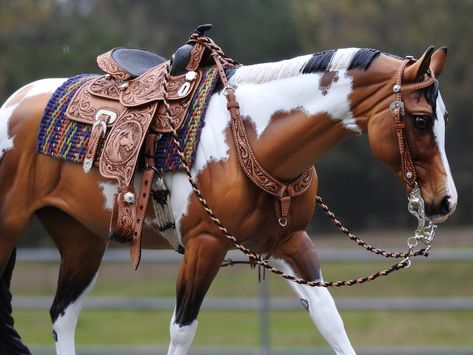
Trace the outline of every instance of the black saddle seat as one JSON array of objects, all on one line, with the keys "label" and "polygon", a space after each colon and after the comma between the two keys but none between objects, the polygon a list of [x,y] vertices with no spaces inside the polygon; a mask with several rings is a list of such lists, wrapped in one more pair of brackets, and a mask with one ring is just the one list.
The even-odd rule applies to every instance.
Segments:
[{"label": "black saddle seat", "polygon": [[133,77],[137,77],[141,75],[150,69],[166,61],[165,59],[158,55],[141,49],[131,48],[116,48],[111,54],[112,57],[119,66],[126,71]]}]

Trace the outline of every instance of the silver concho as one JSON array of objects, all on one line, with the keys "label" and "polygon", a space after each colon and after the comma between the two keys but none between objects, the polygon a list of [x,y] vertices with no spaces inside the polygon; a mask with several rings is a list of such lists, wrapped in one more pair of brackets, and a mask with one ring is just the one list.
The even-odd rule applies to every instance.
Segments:
[{"label": "silver concho", "polygon": [[83,170],[86,174],[89,173],[93,165],[93,161],[90,159],[84,159],[83,164]]},{"label": "silver concho", "polygon": [[135,199],[135,195],[131,192],[127,192],[126,194],[125,192],[124,198],[124,202],[128,204],[130,204],[134,203]]}]

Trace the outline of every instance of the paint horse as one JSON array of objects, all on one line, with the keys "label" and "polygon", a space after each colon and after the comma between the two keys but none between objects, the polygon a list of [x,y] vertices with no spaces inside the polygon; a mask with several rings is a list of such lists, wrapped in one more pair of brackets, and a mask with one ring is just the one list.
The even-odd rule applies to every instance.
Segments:
[{"label": "paint horse", "polygon": [[[401,155],[393,112],[402,115],[404,131],[403,144],[410,154],[414,173],[425,203],[426,213],[434,223],[444,222],[456,208],[457,195],[444,148],[447,112],[438,89],[437,80],[432,80],[427,87],[415,86],[425,80],[440,77],[448,50],[429,48],[419,60],[409,60],[403,68],[404,59],[369,49],[347,48],[316,53],[278,62],[238,67],[229,74],[229,85],[234,87],[242,119],[253,151],[262,166],[281,181],[292,181],[310,168],[314,177],[307,191],[293,199],[284,227],[275,218],[273,197],[255,186],[242,171],[232,137],[225,90],[216,89],[209,103],[195,161],[191,171],[207,201],[221,221],[242,244],[259,254],[269,254],[271,262],[287,273],[309,280],[322,280],[316,249],[305,231],[313,213],[318,182],[313,165],[335,145],[348,138],[361,134],[367,135],[374,156],[392,169],[409,193],[410,187],[404,174],[405,156]],[[44,109],[53,92],[63,83],[65,79],[45,79],[26,85],[11,96],[0,109],[0,254],[1,296],[0,353],[5,354],[30,354],[13,325],[9,285],[15,261],[15,245],[34,214],[38,217],[54,240],[61,254],[61,263],[57,292],[50,311],[57,354],[74,354],[74,331],[84,298],[94,284],[103,254],[109,242],[107,236],[115,185],[102,177],[96,168],[85,176],[81,166],[37,154],[35,150],[38,129]],[[197,328],[197,316],[204,297],[231,245],[204,212],[183,172],[165,174],[164,180],[171,194],[172,209],[177,235],[186,252],[178,274],[176,307],[170,325],[169,355],[182,355],[188,352]],[[305,305],[314,323],[337,354],[355,354],[335,305],[327,289],[289,283]],[[150,208],[142,242],[145,248],[163,249],[171,247],[163,234],[153,228],[154,213]],[[402,108],[392,106],[392,102],[402,102]]]}]

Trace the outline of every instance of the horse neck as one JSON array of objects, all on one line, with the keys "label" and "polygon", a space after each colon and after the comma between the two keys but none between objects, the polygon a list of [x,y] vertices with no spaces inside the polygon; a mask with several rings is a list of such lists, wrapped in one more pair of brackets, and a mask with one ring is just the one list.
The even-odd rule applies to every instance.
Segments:
[{"label": "horse neck", "polygon": [[309,167],[313,165],[328,151],[343,140],[361,132],[350,110],[350,103],[349,98],[352,91],[352,78],[344,71],[339,72],[306,74],[268,82],[263,84],[239,85],[237,92],[243,118],[249,121],[253,127],[247,126],[248,133],[255,153],[262,165],[274,176],[282,180],[291,180],[298,176]]},{"label": "horse neck", "polygon": [[351,105],[351,111],[356,119],[356,123],[362,133],[368,133],[368,127],[375,116],[381,116],[380,113],[389,109],[389,105],[394,99],[392,88],[395,83],[395,75],[401,62],[400,60],[386,55],[382,55],[373,61],[372,65],[365,71],[360,71],[352,72],[351,76],[353,80],[353,91],[350,97]]}]

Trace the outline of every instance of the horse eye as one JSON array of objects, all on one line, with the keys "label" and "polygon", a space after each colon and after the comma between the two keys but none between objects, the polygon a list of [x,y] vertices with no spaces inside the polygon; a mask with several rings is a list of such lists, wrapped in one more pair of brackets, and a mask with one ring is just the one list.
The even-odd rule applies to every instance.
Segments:
[{"label": "horse eye", "polygon": [[414,124],[417,129],[422,130],[426,130],[430,125],[430,117],[426,116],[415,116],[414,119]]}]

